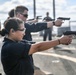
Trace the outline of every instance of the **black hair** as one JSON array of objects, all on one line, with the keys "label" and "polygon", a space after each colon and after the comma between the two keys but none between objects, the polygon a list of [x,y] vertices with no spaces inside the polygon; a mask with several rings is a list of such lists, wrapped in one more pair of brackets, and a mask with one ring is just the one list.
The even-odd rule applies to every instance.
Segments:
[{"label": "black hair", "polygon": [[10,18],[11,17],[14,17],[14,9],[11,9],[8,14]]},{"label": "black hair", "polygon": [[24,6],[17,6],[14,11],[15,11],[15,15],[17,15],[17,13],[23,13],[26,9],[28,12],[28,8]]},{"label": "black hair", "polygon": [[19,28],[21,23],[23,23],[23,21],[21,19],[17,18],[10,18],[8,19],[4,22],[4,30],[3,28],[1,32],[0,30],[0,34],[3,36],[6,36],[4,35],[9,34],[11,28],[12,29],[15,31],[17,31]]}]

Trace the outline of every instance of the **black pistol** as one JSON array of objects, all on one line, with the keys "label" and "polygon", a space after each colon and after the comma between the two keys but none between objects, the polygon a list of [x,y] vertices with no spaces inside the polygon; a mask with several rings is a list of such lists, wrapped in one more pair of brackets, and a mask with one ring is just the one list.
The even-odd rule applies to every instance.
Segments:
[{"label": "black pistol", "polygon": [[43,16],[36,16],[36,19],[43,19],[41,17]]},{"label": "black pistol", "polygon": [[70,20],[70,18],[63,17],[59,17],[56,19],[66,20]]},{"label": "black pistol", "polygon": [[66,35],[76,35],[76,31],[67,31],[62,34]]}]

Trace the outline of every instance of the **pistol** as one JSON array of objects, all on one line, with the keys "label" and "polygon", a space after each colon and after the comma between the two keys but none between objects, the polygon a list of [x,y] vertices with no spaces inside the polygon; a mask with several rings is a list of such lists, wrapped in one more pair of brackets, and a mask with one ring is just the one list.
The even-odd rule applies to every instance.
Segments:
[{"label": "pistol", "polygon": [[67,31],[62,34],[66,35],[76,35],[76,31]]},{"label": "pistol", "polygon": [[56,19],[66,20],[70,20],[70,18],[63,17],[59,17]]},{"label": "pistol", "polygon": [[41,17],[43,16],[36,16],[36,19],[43,19]]}]

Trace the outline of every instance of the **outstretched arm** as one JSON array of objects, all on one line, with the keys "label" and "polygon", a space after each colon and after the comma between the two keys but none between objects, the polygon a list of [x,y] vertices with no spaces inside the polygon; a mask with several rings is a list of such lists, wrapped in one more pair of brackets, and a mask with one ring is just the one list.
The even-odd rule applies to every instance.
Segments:
[{"label": "outstretched arm", "polygon": [[57,19],[54,23],[53,21],[47,22],[43,23],[45,22],[36,23],[35,25],[35,23],[30,25],[26,23],[25,25],[26,29],[26,32],[36,32],[49,28],[53,26],[57,26],[57,27],[61,26],[63,22],[62,21],[61,19]]},{"label": "outstretched arm", "polygon": [[72,37],[70,36],[65,36],[59,39],[46,42],[37,43],[32,45],[29,51],[29,54],[32,54],[36,52],[43,51],[56,46],[60,44],[67,45],[71,43],[72,41]]}]

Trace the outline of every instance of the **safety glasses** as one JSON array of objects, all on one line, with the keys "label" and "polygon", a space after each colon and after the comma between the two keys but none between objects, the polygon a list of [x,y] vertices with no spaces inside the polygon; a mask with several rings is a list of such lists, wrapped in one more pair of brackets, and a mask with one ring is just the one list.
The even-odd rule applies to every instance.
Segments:
[{"label": "safety glasses", "polygon": [[19,31],[25,32],[26,30],[26,28],[22,28],[24,29],[16,29]]},{"label": "safety glasses", "polygon": [[28,14],[19,13],[22,15],[27,18],[28,18]]}]

